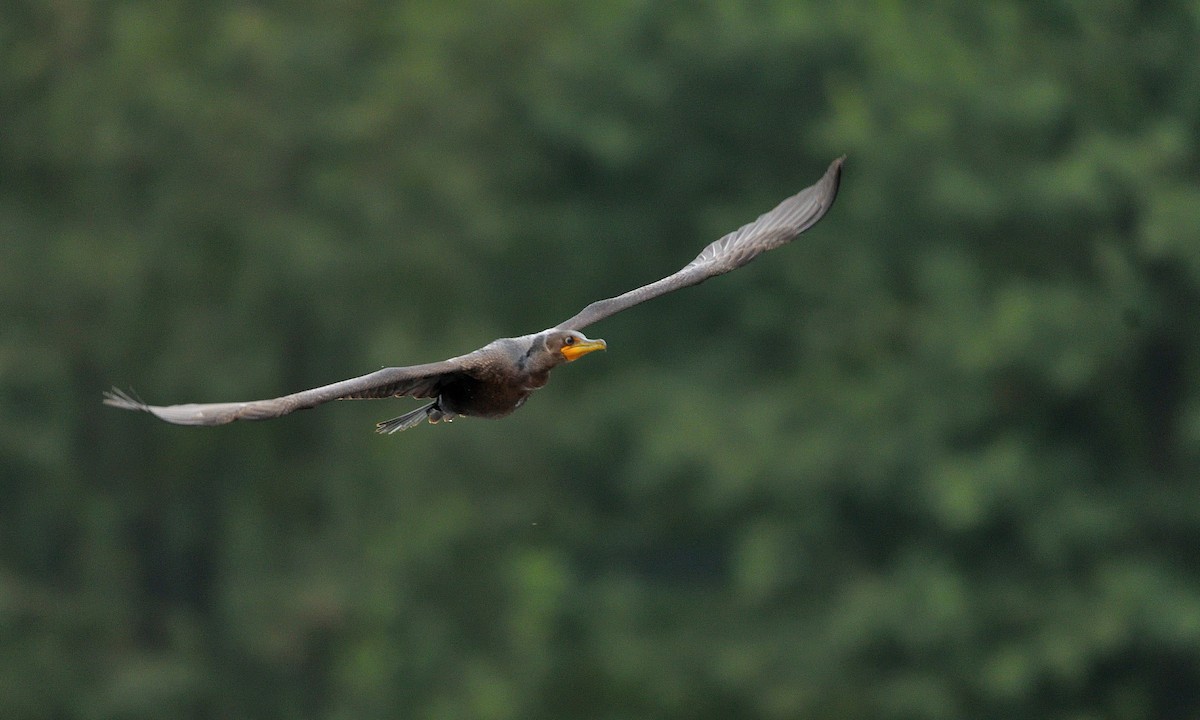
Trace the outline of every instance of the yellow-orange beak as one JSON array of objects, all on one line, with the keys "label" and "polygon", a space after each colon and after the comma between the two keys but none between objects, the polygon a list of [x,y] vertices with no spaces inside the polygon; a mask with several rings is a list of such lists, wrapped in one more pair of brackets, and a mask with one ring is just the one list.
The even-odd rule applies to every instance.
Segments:
[{"label": "yellow-orange beak", "polygon": [[568,361],[573,361],[589,353],[600,350],[606,350],[606,342],[600,338],[596,340],[580,340],[573,344],[562,347],[561,352]]}]

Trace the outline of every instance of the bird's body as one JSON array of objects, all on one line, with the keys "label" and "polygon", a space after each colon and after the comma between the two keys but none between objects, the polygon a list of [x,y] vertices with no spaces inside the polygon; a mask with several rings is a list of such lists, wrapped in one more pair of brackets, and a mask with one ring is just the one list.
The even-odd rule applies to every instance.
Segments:
[{"label": "bird's body", "polygon": [[[554,358],[552,354],[537,352],[554,339],[549,336],[568,337],[578,343],[594,343],[595,349],[603,349],[603,341],[590,341],[578,333],[569,334],[551,330],[515,338],[503,338],[495,341],[468,356],[462,371],[445,375],[438,386],[437,405],[448,420],[458,415],[496,419],[509,415],[523,404],[533,392],[547,384],[551,369],[559,363],[547,366],[544,359]],[[539,358],[543,359],[542,363],[534,362]]]},{"label": "bird's body", "polygon": [[106,394],[104,403],[115,407],[146,412],[170,423],[188,425],[217,425],[239,420],[257,420],[277,417],[334,400],[398,397],[431,398],[431,402],[394,419],[377,424],[379,432],[390,433],[404,430],[426,421],[433,423],[461,416],[501,418],[520,408],[535,390],[545,386],[554,367],[607,347],[603,340],[590,340],[581,333],[582,328],[639,303],[738,268],[764,252],[784,244],[817,222],[828,210],[836,196],[844,157],[834,161],[821,180],[748,224],[710,244],[692,262],[670,276],[615,297],[593,303],[568,320],[551,329],[518,337],[498,339],[471,353],[435,363],[383,369],[367,375],[267,400],[243,402],[152,406],[117,390]]}]

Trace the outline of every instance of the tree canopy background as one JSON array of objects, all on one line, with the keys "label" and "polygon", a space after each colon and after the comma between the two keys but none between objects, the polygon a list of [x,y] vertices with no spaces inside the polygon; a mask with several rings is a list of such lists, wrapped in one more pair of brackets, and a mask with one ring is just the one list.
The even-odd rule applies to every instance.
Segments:
[{"label": "tree canopy background", "polygon": [[[1073,718],[1196,718],[1200,704],[1200,6],[1192,0],[706,2],[238,2],[19,0],[0,9],[0,700],[5,718]],[[674,271],[703,246],[811,182],[842,152],[849,155],[840,201],[817,229],[743,270],[620,315],[593,329],[611,348],[565,369],[519,413],[501,422],[467,421],[380,438],[371,426],[411,405],[397,402],[341,403],[267,423],[184,429],[100,406],[100,392],[115,383],[158,403],[268,397],[393,365],[429,361],[557,323],[587,303]]]}]

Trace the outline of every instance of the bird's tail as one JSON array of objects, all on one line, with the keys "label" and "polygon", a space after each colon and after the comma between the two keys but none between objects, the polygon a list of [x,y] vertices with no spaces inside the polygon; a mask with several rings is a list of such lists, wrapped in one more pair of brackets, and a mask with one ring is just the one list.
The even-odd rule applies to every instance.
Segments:
[{"label": "bird's tail", "polygon": [[377,432],[383,434],[390,434],[409,429],[418,425],[427,419],[431,424],[435,424],[444,419],[448,422],[452,420],[455,415],[444,413],[436,401],[413,410],[400,416],[377,424]]}]

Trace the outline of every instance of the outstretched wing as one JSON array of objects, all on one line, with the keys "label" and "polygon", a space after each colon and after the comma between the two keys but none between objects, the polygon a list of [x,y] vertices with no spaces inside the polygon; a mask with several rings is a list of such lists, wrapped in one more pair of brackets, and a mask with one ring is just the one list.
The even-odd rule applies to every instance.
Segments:
[{"label": "outstretched wing", "polygon": [[787,243],[821,219],[831,206],[837,194],[844,157],[835,160],[818,182],[786,200],[754,221],[728,234],[706,247],[692,262],[670,276],[615,297],[591,303],[575,316],[558,325],[558,329],[578,330],[633,306],[659,296],[731,271],[749,262],[762,253]]},{"label": "outstretched wing", "polygon": [[153,406],[117,389],[104,393],[104,404],[117,408],[146,412],[173,424],[208,426],[224,424],[237,420],[263,420],[277,417],[339,399],[368,399],[407,396],[420,398],[436,396],[443,382],[463,371],[470,356],[462,356],[441,362],[405,367],[386,368],[366,375],[272,399],[242,402],[238,402]]}]

